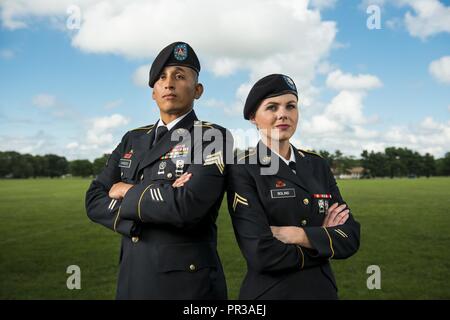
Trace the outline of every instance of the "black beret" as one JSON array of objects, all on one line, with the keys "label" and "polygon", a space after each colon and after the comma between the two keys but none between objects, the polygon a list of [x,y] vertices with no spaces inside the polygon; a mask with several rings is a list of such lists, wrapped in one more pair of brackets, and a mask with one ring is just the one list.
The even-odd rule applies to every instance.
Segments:
[{"label": "black beret", "polygon": [[189,67],[195,70],[198,74],[200,71],[200,63],[194,51],[190,45],[184,42],[175,42],[165,47],[159,54],[158,54],[153,63],[150,70],[149,77],[149,86],[153,88],[154,84],[158,79],[164,67],[172,65],[185,66]]},{"label": "black beret", "polygon": [[256,112],[257,109],[262,100],[268,98],[290,93],[298,97],[297,89],[295,84],[293,80],[288,76],[281,74],[272,74],[267,76],[266,76],[256,82],[251,89],[247,97],[245,104],[243,113],[246,120],[249,120],[252,113]]}]

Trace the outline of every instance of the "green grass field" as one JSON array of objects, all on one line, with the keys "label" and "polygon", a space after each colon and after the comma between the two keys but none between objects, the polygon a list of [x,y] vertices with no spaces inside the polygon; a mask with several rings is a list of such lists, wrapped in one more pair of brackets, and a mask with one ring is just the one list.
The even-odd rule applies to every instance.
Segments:
[{"label": "green grass field", "polygon": [[[39,179],[35,180],[0,180],[0,234],[0,299],[114,299],[118,263],[119,235],[89,221],[84,210],[84,194],[91,180],[81,179]],[[333,268],[338,281],[340,299],[450,299],[449,279],[450,273],[450,179],[446,178],[414,179],[339,181],[341,191],[361,226],[361,247],[358,253],[348,260],[333,261]],[[235,241],[225,202],[219,216],[219,250],[226,274],[230,299],[236,299],[241,281],[245,271],[245,263]],[[66,268],[70,265],[78,265],[81,269],[81,290],[68,290],[66,286]],[[367,275],[366,270],[369,265],[378,265],[381,269],[381,290],[368,290],[366,286]]]}]

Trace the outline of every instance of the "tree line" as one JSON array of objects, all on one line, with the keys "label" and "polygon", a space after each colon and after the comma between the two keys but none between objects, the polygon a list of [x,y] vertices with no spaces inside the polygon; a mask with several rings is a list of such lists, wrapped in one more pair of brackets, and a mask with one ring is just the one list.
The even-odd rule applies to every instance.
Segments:
[{"label": "tree line", "polygon": [[88,160],[78,160],[68,161],[65,157],[52,154],[43,155],[43,156],[38,155],[34,156],[29,154],[23,154],[13,151],[0,152],[0,178],[27,178],[48,177],[52,178],[56,177],[60,177],[68,175],[84,177],[94,176],[100,173],[107,161],[109,154],[105,154],[101,157],[96,159],[92,162]]},{"label": "tree line", "polygon": [[[411,177],[450,176],[450,152],[447,152],[443,158],[436,159],[429,153],[422,155],[415,151],[405,148],[388,147],[382,152],[377,152],[364,150],[359,158],[352,156],[346,156],[337,150],[333,153],[323,150],[317,151],[329,164],[336,176],[349,173],[352,169],[360,168],[362,178],[389,177]],[[83,177],[91,177],[100,173],[109,158],[109,154],[105,154],[91,162],[87,159],[68,161],[65,157],[52,154],[42,155],[21,154],[14,151],[0,151],[0,178],[15,178],[60,177],[69,175]],[[234,151],[239,154],[239,149]]]},{"label": "tree line", "polygon": [[335,175],[348,173],[353,168],[362,167],[362,178],[388,177],[392,178],[397,177],[411,177],[450,176],[450,152],[447,152],[443,158],[435,159],[433,155],[427,153],[423,155],[407,148],[388,147],[382,152],[378,152],[363,150],[359,159],[352,156],[345,156],[338,150],[333,154],[323,150],[318,152],[321,156],[327,160]]}]

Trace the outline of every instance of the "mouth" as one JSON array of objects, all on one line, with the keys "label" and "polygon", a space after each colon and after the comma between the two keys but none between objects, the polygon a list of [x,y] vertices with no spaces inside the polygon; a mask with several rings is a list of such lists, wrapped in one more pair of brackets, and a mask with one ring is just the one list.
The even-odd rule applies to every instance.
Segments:
[{"label": "mouth", "polygon": [[276,125],[275,127],[280,130],[288,130],[290,127],[290,125],[286,124],[279,124],[281,125]]},{"label": "mouth", "polygon": [[165,94],[167,95],[163,95],[162,98],[166,100],[172,100],[176,99],[177,96],[174,94]]}]

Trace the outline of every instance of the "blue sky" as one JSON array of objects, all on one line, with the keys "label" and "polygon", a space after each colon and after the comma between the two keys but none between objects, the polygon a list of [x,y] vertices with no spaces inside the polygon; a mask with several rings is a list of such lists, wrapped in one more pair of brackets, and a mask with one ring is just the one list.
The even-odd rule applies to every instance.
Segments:
[{"label": "blue sky", "polygon": [[[422,153],[429,152],[439,157],[450,150],[450,1],[427,0],[321,1],[286,1],[282,5],[269,1],[248,1],[244,7],[240,2],[213,3],[203,0],[194,1],[201,10],[185,6],[179,1],[168,2],[132,0],[126,3],[118,1],[61,1],[54,5],[46,1],[7,0],[0,3],[0,151],[13,150],[35,154],[56,153],[72,159],[93,159],[113,149],[127,130],[154,122],[158,119],[158,111],[145,84],[149,66],[157,52],[166,45],[177,40],[187,41],[194,47],[202,63],[201,81],[205,87],[205,94],[194,106],[199,118],[217,123],[231,129],[241,137],[237,139],[239,146],[253,145],[256,131],[242,116],[243,103],[250,87],[259,78],[269,73],[282,72],[291,76],[299,87],[301,117],[298,130],[292,141],[298,147],[341,151],[357,156],[365,149],[380,151],[387,146],[406,146]],[[368,30],[366,8],[371,4],[380,9],[381,29]],[[80,29],[67,30],[68,6],[76,4],[81,12]]]}]

